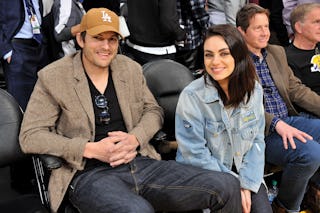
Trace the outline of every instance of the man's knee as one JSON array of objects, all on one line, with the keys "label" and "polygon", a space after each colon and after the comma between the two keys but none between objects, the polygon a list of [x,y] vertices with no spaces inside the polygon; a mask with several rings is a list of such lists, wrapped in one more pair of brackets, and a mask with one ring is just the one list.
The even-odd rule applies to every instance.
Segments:
[{"label": "man's knee", "polygon": [[125,203],[121,203],[120,207],[118,208],[122,209],[121,212],[126,213],[138,213],[136,212],[143,213],[154,213],[155,211],[151,204],[146,200],[143,198],[139,196],[136,197],[138,198],[134,198],[129,201]]},{"label": "man's knee", "polygon": [[207,179],[207,183],[211,183],[211,187],[223,197],[228,197],[233,196],[238,193],[240,193],[240,183],[238,179],[234,176],[228,173],[220,172],[216,172],[218,173],[209,174],[212,175],[212,181],[210,181],[210,178]]}]

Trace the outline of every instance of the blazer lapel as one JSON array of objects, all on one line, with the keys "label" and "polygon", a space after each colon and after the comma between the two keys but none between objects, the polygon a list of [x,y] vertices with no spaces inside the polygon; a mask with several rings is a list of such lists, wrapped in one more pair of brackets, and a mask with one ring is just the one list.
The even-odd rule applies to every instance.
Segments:
[{"label": "blazer lapel", "polygon": [[92,102],[91,95],[87,79],[85,75],[85,71],[82,64],[81,57],[81,53],[77,53],[79,54],[74,58],[74,73],[75,83],[74,87],[80,103],[87,115],[89,119],[92,126],[93,128],[95,123],[94,118],[94,111],[92,106]]},{"label": "blazer lapel", "polygon": [[275,59],[272,54],[268,54],[266,59],[268,67],[274,82],[279,92],[282,97],[287,97],[286,93],[285,92],[286,90],[284,86],[285,86],[284,82],[282,80],[281,74],[279,70],[279,67],[277,67],[277,63],[276,63]]},{"label": "blazer lapel", "polygon": [[115,59],[114,59],[110,66],[111,68],[111,73],[114,84],[115,89],[120,107],[123,117],[127,129],[132,129],[132,119],[129,100],[130,100],[129,87],[129,82],[127,82],[125,75],[126,75],[126,71],[125,73],[126,68],[120,63]]}]

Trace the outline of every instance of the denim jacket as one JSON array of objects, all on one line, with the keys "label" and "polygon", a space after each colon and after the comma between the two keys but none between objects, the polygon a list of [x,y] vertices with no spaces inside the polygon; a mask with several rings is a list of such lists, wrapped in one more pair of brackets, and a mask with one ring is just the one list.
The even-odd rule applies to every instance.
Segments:
[{"label": "denim jacket", "polygon": [[[263,102],[263,91],[261,85],[257,82],[255,86],[254,92],[251,96],[250,101],[246,104],[242,103],[236,108],[226,110],[221,100],[215,87],[204,84],[204,76],[194,81],[183,90],[179,98],[175,117],[176,137],[178,144],[178,149],[176,157],[177,161],[182,163],[189,164],[207,169],[212,170],[230,173],[238,177],[242,188],[257,192],[262,183],[264,183],[263,176],[264,171],[265,149],[264,134],[265,122]],[[233,161],[236,168],[237,173],[232,172]]]}]

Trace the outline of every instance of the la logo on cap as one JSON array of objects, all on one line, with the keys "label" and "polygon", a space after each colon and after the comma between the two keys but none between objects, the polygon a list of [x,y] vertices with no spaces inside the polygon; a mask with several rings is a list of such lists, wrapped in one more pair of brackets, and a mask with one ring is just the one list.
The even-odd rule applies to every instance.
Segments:
[{"label": "la logo on cap", "polygon": [[111,17],[105,12],[107,11],[101,11],[102,13],[102,19],[105,23],[106,21],[111,23]]}]

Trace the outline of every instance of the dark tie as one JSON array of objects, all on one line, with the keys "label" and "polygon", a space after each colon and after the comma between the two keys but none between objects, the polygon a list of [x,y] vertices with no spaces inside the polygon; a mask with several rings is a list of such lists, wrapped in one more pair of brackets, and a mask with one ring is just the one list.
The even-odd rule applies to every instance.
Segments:
[{"label": "dark tie", "polygon": [[33,37],[40,45],[42,42],[42,35],[40,29],[40,24],[37,18],[35,10],[33,4],[31,0],[25,0],[27,12],[32,26]]}]

